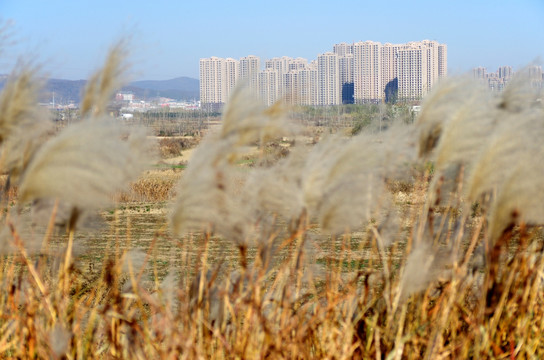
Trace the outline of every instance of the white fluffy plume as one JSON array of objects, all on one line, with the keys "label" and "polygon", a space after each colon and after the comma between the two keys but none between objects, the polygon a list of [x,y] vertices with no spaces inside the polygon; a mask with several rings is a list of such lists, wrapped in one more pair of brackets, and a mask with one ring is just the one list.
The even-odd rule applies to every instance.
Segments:
[{"label": "white fluffy plume", "polygon": [[82,121],[66,128],[57,136],[48,141],[34,157],[29,164],[21,179],[20,192],[21,203],[37,199],[58,199],[80,209],[97,208],[108,203],[113,193],[121,189],[138,176],[149,160],[149,150],[145,132],[133,129],[129,130],[113,123],[110,119],[101,119],[94,121]]}]

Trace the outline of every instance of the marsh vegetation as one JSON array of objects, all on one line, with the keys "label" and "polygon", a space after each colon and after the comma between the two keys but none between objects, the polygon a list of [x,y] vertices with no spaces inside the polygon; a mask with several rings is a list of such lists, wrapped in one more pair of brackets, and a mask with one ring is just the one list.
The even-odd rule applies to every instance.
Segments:
[{"label": "marsh vegetation", "polygon": [[[355,131],[325,131],[309,128],[282,103],[264,108],[242,87],[233,94],[220,122],[201,133],[157,139],[154,130],[108,118],[106,108],[113,91],[123,83],[125,44],[119,43],[89,82],[80,107],[80,118],[58,128],[37,104],[40,82],[39,69],[25,63],[16,68],[0,94],[0,135],[2,178],[2,224],[0,230],[0,356],[7,358],[325,358],[336,359],[541,358],[544,352],[541,336],[544,326],[542,227],[544,220],[544,163],[542,94],[520,73],[502,93],[491,93],[466,78],[444,80],[424,101],[421,112],[415,120],[409,111],[376,111]],[[193,154],[179,163],[166,162],[190,148]]]}]

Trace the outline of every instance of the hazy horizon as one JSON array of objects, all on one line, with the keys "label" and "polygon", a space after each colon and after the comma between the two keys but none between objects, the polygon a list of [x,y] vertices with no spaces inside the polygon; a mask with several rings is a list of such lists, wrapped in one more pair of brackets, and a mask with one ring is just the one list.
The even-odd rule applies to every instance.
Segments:
[{"label": "hazy horizon", "polygon": [[282,1],[262,5],[247,1],[232,3],[214,2],[181,4],[162,1],[152,2],[124,2],[86,1],[65,3],[58,0],[42,3],[24,0],[0,3],[0,25],[9,24],[0,64],[0,74],[9,72],[19,57],[32,58],[52,78],[72,80],[86,79],[98,68],[111,44],[124,37],[130,37],[131,51],[129,59],[132,66],[131,80],[166,80],[182,77],[199,78],[199,59],[213,56],[238,58],[250,55],[257,55],[263,60],[280,56],[302,57],[312,61],[318,54],[330,51],[335,43],[371,40],[383,43],[403,43],[428,39],[448,45],[448,74],[460,74],[482,65],[493,73],[499,66],[510,65],[516,70],[544,56],[544,3],[539,0],[523,0],[515,2],[485,0],[477,2],[464,0],[453,3],[419,1],[415,4],[396,0],[380,4],[365,5],[355,1],[346,1],[328,7],[324,3],[306,2],[297,3]]}]

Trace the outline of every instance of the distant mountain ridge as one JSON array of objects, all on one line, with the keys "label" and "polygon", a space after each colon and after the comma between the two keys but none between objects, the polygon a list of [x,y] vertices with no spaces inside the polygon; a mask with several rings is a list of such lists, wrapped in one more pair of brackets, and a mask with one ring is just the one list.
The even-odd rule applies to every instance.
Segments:
[{"label": "distant mountain ridge", "polygon": [[199,80],[187,77],[180,77],[168,80],[146,80],[133,82],[122,89],[133,92],[137,97],[143,99],[157,97],[165,97],[180,100],[199,100]]},{"label": "distant mountain ridge", "polygon": [[[139,99],[150,99],[158,97],[165,97],[177,100],[199,100],[199,80],[188,77],[180,77],[167,80],[147,80],[131,82],[120,90],[125,91],[130,91]],[[86,80],[48,79],[45,86],[42,101],[54,101],[57,103],[62,103],[67,104],[71,102],[78,104],[82,93],[87,82]],[[7,76],[0,75],[0,90],[4,85],[7,80]]]},{"label": "distant mountain ridge", "polygon": [[156,90],[161,91],[165,91],[174,89],[177,90],[199,90],[199,80],[187,77],[179,77],[174,79],[166,80],[149,80],[137,81],[130,83],[130,86],[138,87],[144,89]]}]

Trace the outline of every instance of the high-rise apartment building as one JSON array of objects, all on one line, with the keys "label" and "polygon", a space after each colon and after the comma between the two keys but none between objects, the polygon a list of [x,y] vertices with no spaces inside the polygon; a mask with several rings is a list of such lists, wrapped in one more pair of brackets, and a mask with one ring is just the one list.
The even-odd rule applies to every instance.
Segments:
[{"label": "high-rise apartment building", "polygon": [[318,75],[317,61],[314,61],[302,68],[298,67],[291,70],[284,76],[284,86],[285,90],[284,99],[289,105],[302,105],[317,106],[319,102]]},{"label": "high-rise apartment building", "polygon": [[353,53],[348,54],[344,55],[338,55],[339,68],[339,72],[341,93],[341,103],[346,104],[350,104],[354,102],[354,91],[353,64],[354,64],[353,57]]},{"label": "high-rise apartment building", "polygon": [[473,73],[473,77],[476,79],[486,79],[487,77],[487,69],[484,67],[477,67],[472,70]]},{"label": "high-rise apartment building", "polygon": [[491,91],[502,91],[510,80],[513,75],[512,67],[508,66],[499,67],[499,69],[495,72],[488,72],[485,67],[479,67],[472,69],[473,78],[476,79],[487,86]]},{"label": "high-rise apartment building", "polygon": [[351,44],[343,43],[333,45],[333,52],[339,56],[343,56],[352,55],[353,53],[353,45]]},{"label": "high-rise apartment building", "polygon": [[503,66],[498,68],[498,74],[499,78],[504,79],[508,79],[512,77],[513,73],[512,67],[510,66]]},{"label": "high-rise apartment building", "polygon": [[[502,91],[515,74],[511,66],[500,66],[496,72],[488,72],[485,67],[479,67],[472,69],[473,77],[486,84],[491,91]],[[521,76],[525,77],[533,88],[540,89],[544,87],[544,73],[540,65],[531,65],[521,70]]]},{"label": "high-rise apartment building", "polygon": [[424,41],[414,44],[417,46],[421,46],[425,49],[425,53],[427,58],[427,76],[426,83],[425,87],[427,92],[435,85],[439,78],[438,46],[439,44],[435,41],[424,40]]},{"label": "high-rise apartment building", "polygon": [[396,96],[398,89],[398,81],[397,66],[398,52],[404,45],[386,43],[380,47],[380,78],[381,84],[384,90],[384,95],[386,100],[388,100],[390,95],[391,97]]},{"label": "high-rise apartment building", "polygon": [[283,57],[277,57],[270,59],[265,62],[265,69],[272,69],[277,72],[278,82],[278,97],[282,97],[285,91],[284,79],[285,75],[289,70],[289,65],[293,59],[284,55]]},{"label": "high-rise apartment building", "polygon": [[405,44],[399,46],[396,57],[397,63],[398,97],[403,100],[419,100],[427,94],[436,84],[440,79],[447,76],[447,46],[434,41],[426,40],[419,42],[412,42]]},{"label": "high-rise apartment building", "polygon": [[542,67],[539,65],[533,65],[527,68],[530,82],[532,86],[536,88],[542,88],[543,83],[544,79]]},{"label": "high-rise apartment building", "polygon": [[438,44],[438,74],[439,78],[443,78],[447,77],[447,45],[445,44]]},{"label": "high-rise apartment building", "polygon": [[428,85],[429,81],[428,50],[426,47],[416,43],[412,43],[399,49],[397,59],[398,94],[399,99],[411,101],[416,100],[420,100],[431,89]]},{"label": "high-rise apartment building", "polygon": [[340,84],[353,83],[353,57],[352,53],[344,56],[338,56],[339,70]]},{"label": "high-rise apartment building", "polygon": [[299,71],[299,78],[301,90],[300,91],[300,105],[316,106],[319,102],[319,89],[318,68],[318,64],[316,59],[310,63],[304,68]]},{"label": "high-rise apartment building", "polygon": [[276,69],[271,68],[267,68],[258,73],[258,83],[260,99],[268,106],[273,104],[281,98],[280,89],[280,78]]},{"label": "high-rise apartment building", "polygon": [[228,58],[224,60],[225,87],[224,100],[223,102],[227,102],[237,83],[239,74],[239,61],[232,58]]},{"label": "high-rise apartment building", "polygon": [[[202,104],[225,104],[234,87],[242,81],[252,88],[268,105],[282,98],[293,105],[315,105],[326,106],[344,103],[373,103],[397,100],[419,100],[429,92],[440,79],[447,76],[447,46],[431,39],[403,44],[382,43],[371,41],[357,42],[352,44],[342,43],[333,45],[333,51],[318,55],[317,59],[309,63],[305,58],[277,57],[265,61],[265,69],[261,71],[260,58],[252,55],[236,60],[231,58],[223,59],[214,57],[200,60],[200,88]],[[497,78],[506,79],[511,76],[511,68],[505,67],[500,69]],[[486,78],[485,68],[475,73],[476,77]],[[543,75],[534,70],[535,78]]]},{"label": "high-rise apartment building", "polygon": [[200,101],[207,107],[214,109],[218,109],[226,102],[225,69],[225,64],[224,59],[216,57],[210,57],[212,58],[200,59]]},{"label": "high-rise apartment building", "polygon": [[289,70],[284,76],[284,87],[285,91],[284,94],[284,98],[287,104],[292,105],[297,105],[301,103],[300,94],[301,91],[299,83],[299,70]]},{"label": "high-rise apartment building", "polygon": [[[308,64],[307,59],[301,58],[293,58],[284,56],[270,59],[265,62],[265,69],[274,69],[277,71],[278,75],[279,88],[278,99],[282,97],[287,92],[286,85],[286,74],[292,71],[299,71],[307,68]],[[291,76],[292,79],[292,73]]]},{"label": "high-rise apartment building", "polygon": [[353,59],[354,97],[356,103],[378,102],[382,100],[383,96],[383,91],[380,74],[380,50],[381,44],[378,42],[367,41],[363,42],[358,42],[353,44]]},{"label": "high-rise apartment building", "polygon": [[341,91],[339,67],[338,55],[332,52],[328,52],[323,54],[318,55],[317,59],[318,69],[318,105],[322,106],[337,105],[341,104]]},{"label": "high-rise apartment building", "polygon": [[288,66],[289,70],[297,70],[304,69],[308,64],[308,60],[304,58],[298,57],[299,58],[291,59],[289,62]]},{"label": "high-rise apartment building", "polygon": [[239,79],[247,82],[248,86],[255,91],[258,92],[258,75],[261,69],[260,58],[254,55],[250,55],[239,60]]},{"label": "high-rise apartment building", "polygon": [[338,55],[339,69],[340,82],[341,96],[341,103],[348,104],[354,102],[353,71],[354,67],[353,54],[353,45],[349,44],[342,42],[344,43],[333,44],[333,53]]}]

